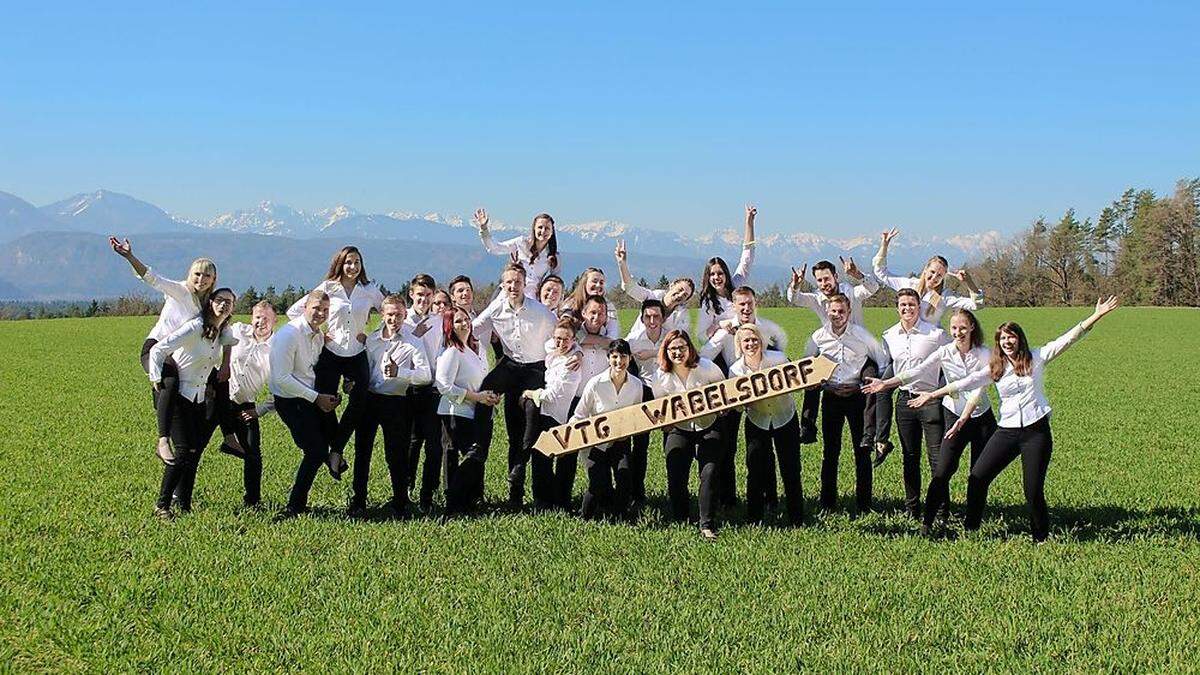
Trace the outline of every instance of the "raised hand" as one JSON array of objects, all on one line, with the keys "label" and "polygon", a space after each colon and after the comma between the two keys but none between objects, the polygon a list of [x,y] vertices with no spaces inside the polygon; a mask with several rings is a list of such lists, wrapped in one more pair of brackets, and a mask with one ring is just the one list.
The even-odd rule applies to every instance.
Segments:
[{"label": "raised hand", "polygon": [[792,274],[789,286],[793,288],[799,288],[803,282],[807,272],[807,263],[803,263],[799,271],[795,267],[791,267],[791,272]]},{"label": "raised hand", "polygon": [[1099,319],[1119,306],[1119,301],[1118,297],[1114,295],[1110,295],[1108,299],[1098,298],[1094,313]]},{"label": "raised hand", "polygon": [[857,280],[860,280],[864,278],[864,274],[857,265],[852,257],[844,258],[839,255],[839,259],[841,263],[844,272],[848,275]]},{"label": "raised hand", "polygon": [[124,257],[132,256],[132,248],[129,239],[127,238],[122,241],[117,239],[115,236],[109,236],[109,243],[115,253]]},{"label": "raised hand", "polygon": [[614,252],[615,258],[619,264],[627,264],[627,253],[625,241],[623,239],[618,241]]},{"label": "raised hand", "polygon": [[757,209],[755,205],[747,203],[745,206],[745,213],[747,220],[752,221],[756,218],[757,213]]},{"label": "raised hand", "polygon": [[518,253],[515,249],[509,252],[509,259],[512,264],[521,264]]},{"label": "raised hand", "polygon": [[894,227],[881,233],[881,244],[886,247],[899,235],[899,229]]},{"label": "raised hand", "polygon": [[482,230],[487,228],[489,221],[489,217],[485,209],[479,208],[474,212],[473,221],[477,227],[477,228]]},{"label": "raised hand", "polygon": [[420,322],[415,325],[412,330],[414,337],[421,337],[430,330],[431,326],[428,315],[424,316]]},{"label": "raised hand", "polygon": [[956,279],[961,282],[965,283],[967,277],[967,273],[965,269],[959,269],[949,272],[948,271],[948,275]]}]

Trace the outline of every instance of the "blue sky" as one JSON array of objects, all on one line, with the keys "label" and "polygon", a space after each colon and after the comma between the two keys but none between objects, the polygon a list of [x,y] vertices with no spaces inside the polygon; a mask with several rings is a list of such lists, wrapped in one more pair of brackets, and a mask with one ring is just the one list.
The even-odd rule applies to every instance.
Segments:
[{"label": "blue sky", "polygon": [[1090,216],[1130,185],[1168,192],[1179,177],[1200,175],[1200,3],[1103,3],[970,9],[958,5],[807,7],[784,4],[604,4],[526,3],[519,8],[440,3],[305,7],[304,3],[160,4],[61,3],[52,8],[7,7],[0,39],[0,188],[39,204],[100,187],[126,192],[188,217],[204,218],[269,199],[312,210],[343,202],[367,211],[432,210],[464,214],[482,204],[503,220],[523,222],[544,209],[563,222],[604,219],[695,233],[738,222],[744,201],[757,201],[762,225],[834,235],[872,233],[893,223],[918,234],[1019,230],[1040,214],[1056,217],[1068,206]]}]

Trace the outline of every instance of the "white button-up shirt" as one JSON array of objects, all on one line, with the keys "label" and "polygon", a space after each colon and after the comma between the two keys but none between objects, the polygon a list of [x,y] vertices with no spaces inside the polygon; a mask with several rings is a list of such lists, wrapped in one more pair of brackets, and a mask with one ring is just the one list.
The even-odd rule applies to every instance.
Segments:
[{"label": "white button-up shirt", "polygon": [[451,415],[473,419],[476,403],[466,398],[466,392],[471,391],[478,392],[489,367],[483,352],[484,344],[480,342],[478,351],[467,348],[461,350],[455,346],[450,346],[437,358],[434,382],[441,396],[438,408],[438,415]]},{"label": "white button-up shirt", "polygon": [[[933,324],[919,319],[911,330],[904,330],[902,323],[897,323],[883,333],[884,346],[887,350],[895,372],[907,371],[916,367],[940,347],[948,344],[951,340],[944,330]],[[939,388],[937,369],[919,371],[902,385],[899,389],[915,394],[930,392]]]},{"label": "white button-up shirt", "polygon": [[[637,377],[630,374],[626,374],[626,380],[619,391],[612,381],[610,372],[607,367],[603,372],[595,375],[586,382],[578,405],[571,419],[574,421],[601,414],[640,403],[643,399],[643,382]],[[612,442],[596,445],[595,450],[605,450],[612,446]]]},{"label": "white button-up shirt", "polygon": [[527,297],[519,309],[513,309],[506,296],[502,294],[492,301],[473,321],[473,330],[482,343],[494,333],[500,338],[505,355],[517,362],[525,364],[543,362],[546,357],[545,345],[552,335],[556,318],[543,304]]},{"label": "white button-up shirt", "polygon": [[[697,321],[696,331],[697,335],[693,337],[694,341],[706,340],[708,336],[707,331],[712,324],[728,318],[733,318],[733,304],[731,299],[717,297],[717,306],[714,310],[708,307],[706,302],[701,303]],[[755,256],[755,248],[753,244],[743,246],[739,262],[732,275],[731,283],[734,288],[748,284],[750,272]]]},{"label": "white button-up shirt", "polygon": [[565,355],[551,354],[546,357],[545,386],[539,390],[536,400],[541,414],[551,418],[560,425],[567,421],[571,404],[584,381],[580,369],[569,370],[566,365],[575,352],[573,350]]},{"label": "white button-up shirt", "polygon": [[[330,299],[330,304],[327,322],[327,332],[331,339],[326,346],[334,354],[344,357],[352,357],[363,351],[365,345],[357,340],[357,335],[365,333],[371,309],[380,310],[383,298],[383,294],[374,282],[364,285],[356,283],[348,297],[340,280],[324,280],[313,289],[326,291]],[[290,320],[303,316],[307,294],[295,302],[286,312]]]},{"label": "white button-up shirt", "polygon": [[[790,393],[754,402],[745,406],[746,418],[759,429],[769,430],[781,427],[791,421],[796,415],[796,407],[794,399]],[[734,362],[730,369],[731,376],[739,376],[748,375],[756,371],[787,363],[788,359],[782,352],[764,351],[762,361],[758,368],[751,368],[743,357]]]},{"label": "white button-up shirt", "polygon": [[524,268],[526,272],[525,296],[536,299],[537,291],[543,279],[549,274],[560,274],[561,264],[561,252],[559,256],[559,267],[550,267],[548,250],[544,249],[539,253],[536,259],[531,258],[532,240],[528,234],[497,242],[493,238],[490,229],[480,229],[480,236],[486,250],[493,254],[507,257],[515,253],[518,261]]},{"label": "white button-up shirt", "polygon": [[276,397],[301,398],[312,402],[316,400],[314,366],[324,346],[324,335],[311,327],[303,316],[290,321],[278,330],[272,339],[269,362],[269,390]]},{"label": "white button-up shirt", "polygon": [[197,316],[201,311],[194,294],[183,282],[163,278],[154,273],[152,268],[147,268],[146,273],[140,277],[142,281],[163,294],[165,301],[157,322],[147,336],[147,339],[161,340],[172,333],[186,322]]},{"label": "white button-up shirt", "polygon": [[[370,367],[370,383],[368,389],[372,393],[389,396],[402,396],[408,393],[409,387],[427,385],[433,381],[432,365],[426,356],[425,348],[421,341],[410,333],[406,326],[402,326],[400,331],[388,337],[383,336],[383,325],[368,336],[366,346]],[[383,370],[388,363],[396,363],[398,374],[388,377]]]},{"label": "white button-up shirt", "polygon": [[[574,396],[581,396],[583,388],[591,378],[608,369],[609,365],[606,348],[579,346],[582,357],[579,370],[581,377]],[[577,335],[577,342],[591,334],[587,332],[586,328],[580,328]]]},{"label": "white button-up shirt", "polygon": [[[403,324],[409,337],[422,346],[427,362],[433,366],[445,348],[445,337],[443,331],[443,316],[431,312],[425,315],[419,315],[410,309]],[[423,323],[428,326],[428,330],[418,337],[416,333],[417,326]]]},{"label": "white button-up shirt", "polygon": [[148,374],[150,381],[157,383],[161,381],[163,364],[168,356],[174,357],[179,375],[179,392],[185,399],[199,403],[205,401],[207,384],[212,371],[221,365],[224,345],[233,345],[235,338],[225,329],[216,339],[210,340],[203,336],[203,318],[197,317],[186,322],[172,333],[161,340],[153,347],[149,355]]},{"label": "white button-up shirt", "polygon": [[[838,292],[849,298],[851,307],[850,314],[850,321],[857,325],[864,325],[864,313],[862,307],[862,302],[878,291],[879,285],[876,279],[870,274],[866,274],[861,282],[856,285],[843,281],[838,283]],[[820,291],[810,292],[802,292],[789,286],[786,292],[787,300],[794,305],[807,308],[814,312],[821,323],[828,323],[827,307],[830,298]]]},{"label": "white button-up shirt", "polygon": [[254,335],[253,325],[237,322],[228,327],[230,332],[238,341],[231,349],[229,389],[230,400],[236,404],[241,404],[255,402],[260,392],[267,386],[270,372],[270,352],[273,335],[264,340],[258,340]]},{"label": "white button-up shirt", "polygon": [[[699,351],[702,358],[714,359],[719,354],[723,356],[726,364],[731,365],[737,358],[735,337],[737,329],[736,326],[731,332],[721,327]],[[756,316],[754,323],[759,329],[765,341],[763,349],[785,352],[787,344],[787,334],[779,325],[772,321]]]},{"label": "white button-up shirt", "polygon": [[[667,372],[659,371],[651,384],[652,390],[657,399],[670,394],[680,393],[725,379],[724,375],[718,366],[710,360],[701,357],[696,366],[691,370],[686,379],[681,378],[677,371]],[[710,427],[717,418],[716,413],[711,413],[674,426],[690,431],[702,431]]]},{"label": "white button-up shirt", "polygon": [[[1008,428],[1021,428],[1031,425],[1052,412],[1044,390],[1045,366],[1086,334],[1081,324],[1077,324],[1066,333],[1042,347],[1033,349],[1030,375],[1016,375],[1011,363],[1007,363],[1004,373],[995,383],[1000,399],[1000,418],[997,426]],[[952,394],[986,385],[991,379],[990,370],[975,371],[965,378],[948,384],[948,390]]]},{"label": "white button-up shirt", "polygon": [[[677,306],[670,314],[664,317],[662,329],[664,333],[677,329],[691,332],[690,314],[686,306]],[[622,283],[622,290],[633,299],[639,303],[651,298],[661,301],[667,296],[667,289],[649,289],[635,283],[628,285]],[[635,339],[644,335],[646,330],[641,318],[640,308],[626,339],[631,342]]]},{"label": "white button-up shirt", "polygon": [[[920,377],[935,381],[939,370],[943,373],[947,383],[958,381],[981,369],[985,371],[989,368],[990,350],[985,346],[974,347],[965,354],[960,353],[956,345],[951,343],[937,349],[919,364],[895,373],[897,378],[906,383]],[[985,390],[986,382],[983,386],[958,392],[941,398],[943,406],[961,418],[968,401],[977,391],[980,395],[971,417],[977,417],[990,410],[990,400]]]},{"label": "white button-up shirt", "polygon": [[[657,340],[651,340],[649,336],[644,329],[641,335],[636,337],[631,336],[628,340],[632,352],[639,369],[640,379],[647,383],[652,382],[659,370],[657,355],[665,338],[669,331],[662,328]],[[645,359],[637,358],[636,353],[646,350],[654,350],[654,355]]]},{"label": "white button-up shirt", "polygon": [[814,331],[806,344],[805,357],[824,355],[837,364],[829,380],[829,384],[859,385],[861,381],[861,371],[868,358],[873,359],[881,372],[891,363],[887,353],[873,335],[863,327],[850,323],[841,335],[836,335],[830,325],[826,324]]},{"label": "white button-up shirt", "polygon": [[[939,323],[943,315],[948,308],[976,310],[983,304],[982,294],[974,294],[969,297],[961,296],[945,287],[945,282],[939,298],[934,290],[924,290],[920,301],[919,312],[921,318],[935,324]],[[874,273],[879,282],[897,291],[904,288],[917,289],[921,279],[914,277],[893,275],[887,268],[886,255],[882,256],[877,255],[873,261]]]}]

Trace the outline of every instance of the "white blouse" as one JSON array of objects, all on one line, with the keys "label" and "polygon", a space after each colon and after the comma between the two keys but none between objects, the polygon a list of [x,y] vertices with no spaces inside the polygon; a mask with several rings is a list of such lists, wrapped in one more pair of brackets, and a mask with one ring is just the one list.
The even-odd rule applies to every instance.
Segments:
[{"label": "white blouse", "polygon": [[[936,298],[937,293],[933,289],[925,290],[921,297],[919,309],[921,319],[937,325],[948,308],[976,310],[984,303],[982,293],[975,293],[968,297],[961,296],[945,287],[944,282],[940,298]],[[893,275],[887,268],[886,254],[882,255],[877,254],[873,261],[874,274],[880,282],[896,291],[907,288],[916,290],[921,280],[916,277]],[[931,304],[936,299],[937,305]]]},{"label": "white blouse", "polygon": [[147,268],[145,274],[140,277],[142,281],[163,294],[165,301],[157,322],[147,336],[147,339],[161,340],[172,333],[186,322],[197,316],[201,311],[194,294],[183,282],[163,278],[154,273],[152,268]]},{"label": "white blouse", "polygon": [[[377,284],[373,282],[366,285],[355,283],[348,297],[341,282],[335,279],[321,281],[313,290],[324,290],[330,297],[330,306],[327,321],[327,334],[331,339],[326,342],[326,348],[334,354],[344,357],[352,357],[364,351],[364,344],[358,341],[357,336],[365,332],[371,309],[381,310],[383,295]],[[286,312],[290,320],[302,317],[307,299],[307,295],[297,300]]]},{"label": "white blouse", "polygon": [[[664,333],[677,329],[691,332],[690,312],[686,306],[677,306],[669,315],[664,318],[662,329]],[[651,298],[661,301],[667,296],[667,289],[649,289],[635,283],[628,286],[622,283],[622,290],[633,299],[639,303]],[[626,339],[631,341],[644,335],[646,330],[641,318],[640,308]]]},{"label": "white blouse", "polygon": [[546,358],[545,386],[539,390],[535,401],[540,407],[541,414],[551,418],[558,424],[564,424],[568,419],[570,407],[583,380],[581,369],[569,370],[566,365],[575,352],[573,351],[565,355],[551,354]]},{"label": "white blouse", "polygon": [[[995,385],[1000,398],[1000,415],[998,426],[1006,428],[1022,428],[1033,424],[1052,412],[1044,390],[1045,366],[1086,334],[1081,324],[1077,324],[1060,337],[1042,347],[1032,350],[1031,374],[1022,376],[1015,373],[1011,363],[1007,363],[1004,373]],[[984,386],[991,380],[990,370],[985,368],[947,385],[948,392],[952,394]]]},{"label": "white blouse", "polygon": [[[610,372],[608,368],[586,381],[578,406],[571,418],[574,421],[637,404],[642,402],[644,382],[635,376],[627,374],[626,381],[618,392],[612,381]],[[595,450],[605,450],[611,446],[612,442],[596,445]]]},{"label": "white blouse", "polygon": [[229,327],[230,334],[238,341],[231,349],[229,390],[230,400],[237,405],[256,401],[259,393],[267,386],[270,374],[270,352],[273,335],[261,341],[254,336],[253,326],[242,322],[236,322]]},{"label": "white blouse", "polygon": [[[851,322],[858,325],[864,325],[864,314],[861,303],[879,290],[879,284],[873,275],[866,274],[860,284],[853,284],[843,281],[838,284],[838,291],[849,299],[851,304],[850,317]],[[794,305],[810,309],[822,324],[828,322],[827,307],[830,299],[821,291],[803,292],[789,286],[786,291],[786,295],[788,302]]]},{"label": "white blouse", "polygon": [[482,351],[484,343],[479,343],[479,350],[461,349],[451,345],[437,358],[434,382],[441,395],[437,414],[444,415],[452,415],[467,418],[474,418],[475,402],[466,399],[467,391],[478,391],[488,371],[487,361]]},{"label": "white blouse", "polygon": [[[704,358],[714,359],[719,354],[723,356],[726,364],[731,365],[737,358],[736,344],[735,339],[736,327],[732,332],[720,327],[700,350],[700,355]],[[786,352],[787,342],[787,334],[779,325],[772,321],[756,316],[754,323],[758,326],[766,343],[762,346],[764,350],[772,350],[780,352]]]},{"label": "white blouse", "polygon": [[163,364],[168,356],[173,356],[179,373],[179,394],[188,400],[198,403],[205,402],[207,385],[212,371],[221,365],[224,346],[234,344],[236,340],[226,329],[216,339],[210,340],[203,336],[203,318],[197,317],[183,324],[175,331],[158,342],[152,349],[149,356],[148,376],[151,382],[157,383],[161,380]]},{"label": "white blouse", "polygon": [[[747,420],[759,429],[770,430],[784,426],[796,416],[795,400],[790,393],[754,402],[745,406]],[[787,363],[788,359],[782,352],[772,351],[764,351],[762,360],[758,368],[752,368],[746,362],[744,357],[737,359],[730,368],[730,376],[739,376],[748,375],[756,371]]]},{"label": "white blouse", "polygon": [[[710,360],[700,357],[698,364],[691,370],[686,379],[680,378],[677,372],[658,372],[651,386],[655,397],[659,398],[671,394],[680,393],[725,379],[724,375],[718,366]],[[688,431],[702,431],[708,428],[713,424],[717,417],[716,413],[710,413],[675,426]]]},{"label": "white blouse", "polygon": [[[713,324],[729,318],[733,318],[733,304],[731,299],[717,297],[717,307],[715,313],[705,302],[701,302],[696,328],[696,334],[692,338],[697,342],[707,340],[708,336],[707,330]],[[737,267],[732,274],[731,282],[734,289],[740,286],[747,285],[754,258],[754,244],[744,245]]]},{"label": "white blouse", "polygon": [[551,267],[549,263],[549,255],[547,250],[543,249],[534,260],[531,256],[532,240],[529,234],[522,235],[499,242],[494,241],[490,229],[480,229],[481,240],[485,248],[489,253],[507,257],[515,253],[518,261],[526,270],[525,296],[536,299],[538,288],[545,277],[550,274],[560,274],[561,266],[561,252],[559,256],[559,266]]},{"label": "white blouse", "polygon": [[[928,378],[936,382],[938,368],[944,374],[946,382],[954,382],[964,378],[979,370],[988,371],[991,350],[983,346],[973,348],[966,354],[961,354],[955,344],[951,343],[939,348],[918,364],[896,373],[896,377],[906,384],[920,377]],[[979,399],[972,415],[974,419],[990,410],[990,400],[985,389],[986,383],[980,387],[964,390],[942,398],[942,405],[960,418],[971,396],[978,392]]]}]

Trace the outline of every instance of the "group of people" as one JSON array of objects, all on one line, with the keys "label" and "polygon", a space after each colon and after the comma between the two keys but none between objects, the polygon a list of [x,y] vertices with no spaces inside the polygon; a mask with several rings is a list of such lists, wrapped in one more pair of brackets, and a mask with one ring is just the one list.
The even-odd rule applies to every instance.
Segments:
[{"label": "group of people", "polygon": [[[442,287],[427,273],[412,277],[406,295],[383,293],[356,246],[344,246],[334,255],[324,279],[287,310],[287,322],[277,330],[275,311],[266,301],[253,306],[250,324],[230,322],[236,298],[231,289],[217,286],[216,264],[205,258],[195,259],[182,282],[162,277],[135,257],[129,241],[110,238],[111,247],[166,300],[158,320],[142,346],[142,364],[152,385],[158,437],[154,450],[165,466],[154,513],[165,519],[190,509],[200,455],[219,427],[222,452],[244,459],[244,504],[260,504],[262,463],[259,417],[276,412],[302,454],[282,519],[305,512],[311,486],[324,466],[335,480],[351,470],[350,516],[365,514],[371,455],[380,430],[391,487],[390,507],[398,518],[431,511],[437,491],[444,488],[445,518],[469,512],[481,503],[495,407],[503,405],[507,444],[508,505],[525,508],[527,481],[534,509],[570,511],[580,460],[587,483],[578,512],[583,518],[634,519],[644,503],[650,432],[595,445],[577,454],[547,457],[533,448],[540,433],[552,427],[785,363],[788,334],[758,312],[755,292],[749,281],[754,259],[756,207],[746,206],[742,252],[734,270],[720,256],[707,259],[699,279],[677,278],[664,289],[648,289],[634,282],[624,241],[614,250],[623,292],[641,304],[637,317],[623,338],[603,270],[589,266],[568,295],[552,216],[537,214],[527,235],[496,242],[485,210],[473,216],[485,250],[504,258],[497,296],[477,312],[472,279],[459,275]],[[702,416],[652,433],[662,433],[670,517],[691,521],[690,473],[698,473],[698,526],[704,539],[717,538],[719,510],[737,504],[737,442],[745,434],[745,498],[747,519],[760,522],[768,510],[779,510],[792,526],[804,522],[800,446],[823,439],[819,506],[835,509],[843,427],[849,427],[856,479],[854,514],[872,509],[873,469],[888,457],[893,417],[901,445],[906,509],[928,535],[947,514],[950,480],[968,443],[971,448],[965,528],[978,528],[991,481],[1020,454],[1034,540],[1043,540],[1050,530],[1043,488],[1052,447],[1043,368],[1118,305],[1115,298],[1098,301],[1093,314],[1047,346],[1031,348],[1019,324],[998,325],[990,350],[974,313],[984,296],[968,274],[934,255],[916,278],[893,274],[887,267],[888,249],[898,230],[883,232],[871,274],[860,270],[852,258],[840,258],[841,270],[828,260],[812,265],[813,289],[806,290],[807,267],[793,271],[787,299],[814,312],[822,324],[806,341],[804,356],[823,355],[837,364],[827,383],[805,392],[800,410],[790,394],[759,400],[739,410]],[[896,291],[898,322],[877,338],[864,327],[862,302],[883,284]],[[932,474],[921,509],[921,443]],[[987,388],[994,383],[1000,400],[999,420],[991,410]],[[699,313],[693,333],[688,303],[698,294]],[[381,315],[377,329],[366,333],[372,311]],[[964,293],[947,288],[947,277],[956,277]]]}]

